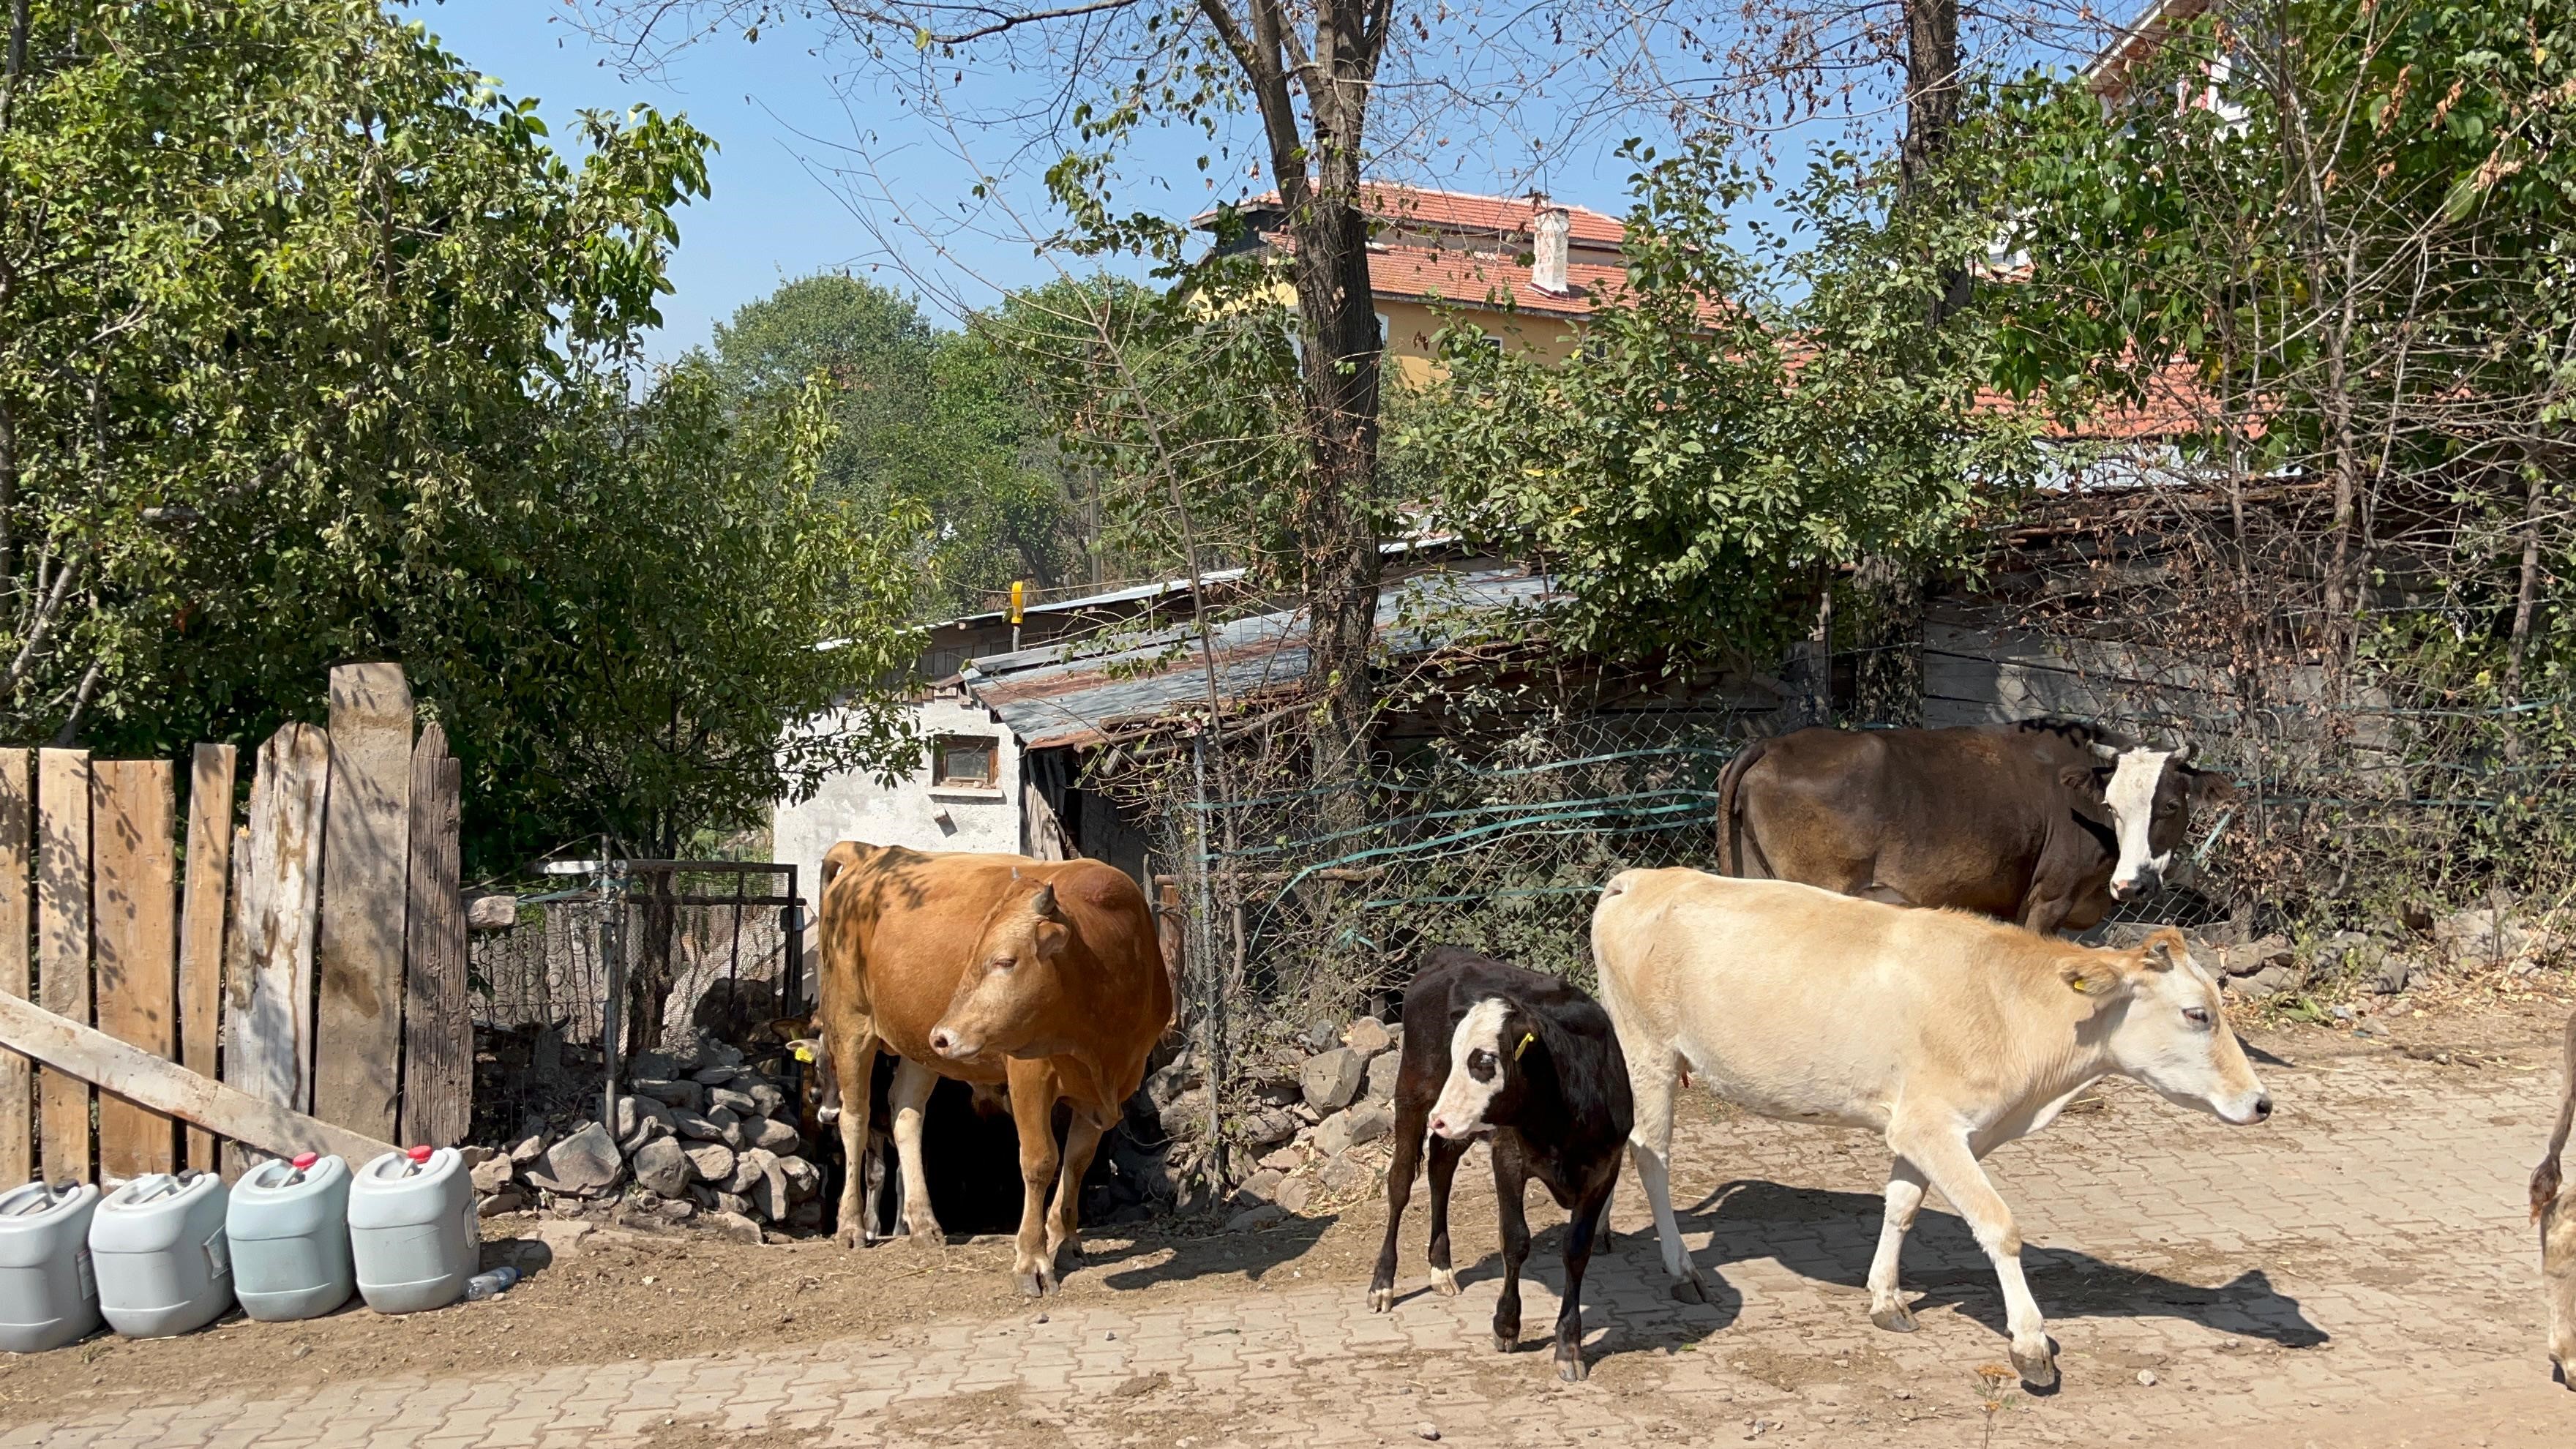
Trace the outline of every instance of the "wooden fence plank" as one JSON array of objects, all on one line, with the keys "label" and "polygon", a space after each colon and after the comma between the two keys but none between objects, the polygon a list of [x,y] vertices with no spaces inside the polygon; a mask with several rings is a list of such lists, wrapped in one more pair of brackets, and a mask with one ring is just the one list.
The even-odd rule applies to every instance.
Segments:
[{"label": "wooden fence plank", "polygon": [[[178,974],[180,1060],[189,1070],[209,1079],[217,1077],[221,1013],[227,896],[231,875],[233,802],[238,761],[234,745],[199,744],[192,763]],[[186,1165],[203,1170],[217,1169],[216,1138],[201,1128],[191,1127],[186,1134]]]},{"label": "wooden fence plank", "polygon": [[[89,761],[87,751],[46,749],[39,752],[36,879],[39,997],[46,1011],[84,1025],[91,1020],[90,810]],[[48,1069],[40,1074],[43,1176],[53,1182],[91,1179],[90,1086],[79,1078]]]},{"label": "wooden fence plank", "polygon": [[[93,887],[96,1022],[100,1030],[162,1059],[176,1059],[176,956],[175,770],[170,761],[97,761],[92,767]],[[121,1179],[174,1169],[177,1130],[172,1118],[122,1099],[102,1096],[98,1106],[99,1159],[102,1176]]]},{"label": "wooden fence plank", "polygon": [[[32,822],[31,755],[23,749],[0,750],[0,993],[26,1000],[31,988],[29,949],[31,921],[30,872]],[[0,1052],[0,1187],[28,1181],[36,1176],[31,1062],[13,1053]]]},{"label": "wooden fence plank", "polygon": [[235,924],[227,939],[234,954],[226,969],[225,1081],[246,1093],[280,1106],[297,1107],[309,1098],[310,1008],[318,908],[323,819],[329,778],[327,737],[316,727],[289,723],[263,744],[253,782],[247,832],[235,857]]},{"label": "wooden fence plank", "polygon": [[95,1081],[105,1093],[204,1127],[217,1134],[280,1156],[306,1150],[338,1154],[359,1165],[394,1149],[390,1144],[328,1124],[206,1079],[116,1039],[13,998],[0,999],[0,1046],[47,1063],[50,1075],[69,1074],[85,1083]]},{"label": "wooden fence plank", "polygon": [[469,1127],[473,1046],[467,987],[467,956],[460,865],[461,762],[447,756],[444,729],[434,721],[424,729],[413,754],[410,808],[404,1035],[405,1072],[400,1140],[407,1144],[458,1145]]},{"label": "wooden fence plank", "polygon": [[376,1136],[391,1137],[397,1130],[413,709],[408,687],[398,664],[336,666],[330,673],[330,747],[332,786],[326,815],[320,945],[320,1000],[316,1022],[313,1112],[322,1119]]}]

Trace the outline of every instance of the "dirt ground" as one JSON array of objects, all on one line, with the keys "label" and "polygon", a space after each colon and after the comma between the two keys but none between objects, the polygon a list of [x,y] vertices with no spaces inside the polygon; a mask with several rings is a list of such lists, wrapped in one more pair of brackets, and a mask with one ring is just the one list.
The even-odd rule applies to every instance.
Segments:
[{"label": "dirt ground", "polygon": [[[958,1325],[1030,1325],[1103,1307],[1131,1316],[1328,1283],[1360,1297],[1384,1230],[1383,1199],[1374,1193],[1255,1233],[1228,1233],[1212,1222],[1160,1224],[1134,1237],[1095,1236],[1057,1297],[1031,1305],[1010,1287],[1008,1240],[983,1237],[930,1252],[901,1241],[853,1253],[825,1240],[742,1246],[685,1230],[643,1232],[520,1213],[485,1222],[485,1264],[516,1263],[527,1278],[500,1299],[407,1318],[385,1318],[356,1305],[317,1321],[266,1325],[237,1318],[181,1339],[135,1342],[104,1336],[72,1349],[0,1360],[0,1427],[258,1387],[263,1394],[355,1378],[462,1379],[524,1367],[692,1359],[734,1351],[849,1342],[862,1352],[898,1353]],[[2392,1122],[2407,1114],[2404,1083],[2553,1074],[2570,1004],[2570,982],[2551,975],[2533,985],[2485,988],[2430,1012],[2403,1006],[2368,1018],[2364,1035],[2344,1026],[2273,1022],[2245,1032],[2260,1061],[2326,1073],[2361,1064],[2392,1075],[2384,1110]],[[2557,1435],[2520,1436],[2521,1409],[2484,1424],[2437,1406],[2316,1422],[2318,1444],[2576,1443],[2576,1394]],[[1032,1445],[1065,1442],[1057,1424],[1027,1415],[1018,1392],[994,1389],[902,1405],[899,1422],[925,1439],[1001,1437]],[[1790,1393],[1827,1380],[1875,1381],[1864,1342],[1829,1360],[1787,1344],[1737,1340],[1726,1349],[1734,1370]],[[1175,1395],[1143,1373],[1112,1393],[1146,1442],[1176,1443],[1216,1433],[1229,1418],[1224,1405]],[[2393,1271],[2376,1250],[2344,1247],[2328,1223],[2274,1241],[2266,1252],[2289,1272],[2366,1282]],[[790,1429],[748,1433],[677,1415],[645,1440],[663,1448],[808,1442]],[[1490,1254],[1495,1237],[1492,1193],[1464,1172],[1454,1214],[1462,1267]],[[1714,1127],[1728,1118],[1702,1094],[1689,1094],[1682,1127]],[[1406,1273],[1416,1277],[1423,1203],[1417,1193],[1407,1236]],[[1835,1150],[1862,1167],[1880,1150],[1856,1134]],[[1634,1190],[1622,1188],[1621,1237],[1637,1229]],[[1519,1383],[1525,1364],[1494,1357],[1478,1363]],[[2189,1278],[2188,1250],[2179,1243],[2163,1274]],[[2546,1124],[2515,1117],[2536,1156]],[[2053,1133],[2083,1133],[2088,1114],[2075,1111]],[[1561,1221],[1561,1213],[1532,1207],[1534,1228]],[[2165,1111],[2143,1095],[2120,1112]]]}]

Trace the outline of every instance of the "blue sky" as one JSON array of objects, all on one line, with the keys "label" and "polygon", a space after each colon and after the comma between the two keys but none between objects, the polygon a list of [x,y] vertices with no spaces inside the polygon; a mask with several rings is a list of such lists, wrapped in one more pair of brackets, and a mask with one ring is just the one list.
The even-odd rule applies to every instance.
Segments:
[{"label": "blue sky", "polygon": [[[722,146],[711,167],[713,195],[684,209],[663,330],[648,350],[663,360],[708,341],[713,325],[790,278],[846,267],[923,296],[935,312],[988,303],[999,288],[1040,282],[1081,261],[1033,255],[1028,233],[1054,223],[1041,183],[1049,155],[1004,156],[1002,141],[979,135],[961,145],[903,107],[891,86],[863,78],[811,28],[781,25],[748,44],[737,34],[711,37],[680,50],[658,73],[622,74],[618,56],[572,25],[560,0],[416,0],[406,8],[458,55],[517,97],[537,96],[552,133],[565,137],[576,110],[646,104],[687,115]],[[1437,183],[1463,190],[1523,192],[1536,180],[1558,199],[1616,213],[1624,209],[1627,166],[1612,155],[1616,137],[1594,136],[1539,164],[1495,134],[1439,137]],[[1225,189],[1241,195],[1248,176],[1202,179],[1196,164],[1204,139],[1175,130],[1146,132],[1127,167],[1141,205],[1168,214],[1197,210]],[[975,103],[1009,103],[1031,83],[1024,77],[975,73],[967,89]],[[1003,206],[976,203],[970,193],[979,169],[994,177]]]}]

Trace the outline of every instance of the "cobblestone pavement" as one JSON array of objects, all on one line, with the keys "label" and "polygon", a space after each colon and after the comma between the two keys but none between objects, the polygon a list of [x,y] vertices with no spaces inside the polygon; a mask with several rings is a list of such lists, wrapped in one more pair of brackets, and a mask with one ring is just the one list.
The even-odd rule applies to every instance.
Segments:
[{"label": "cobblestone pavement", "polygon": [[[1396,1311],[1373,1316],[1349,1267],[1303,1269],[1287,1248],[1258,1276],[1179,1293],[1143,1259],[1089,1263],[1114,1291],[985,1322],[943,1322],[842,1343],[660,1362],[567,1366],[437,1382],[391,1378],[129,1408],[10,1428],[0,1446],[633,1444],[1244,1445],[1630,1443],[2450,1445],[2576,1444],[2576,1394],[2550,1386],[2542,1354],[2535,1243],[2518,1205],[2557,1087],[2540,1051],[2475,1069],[2320,1048],[2314,1059],[2262,1065],[2281,1110],[2269,1127],[2230,1130],[2122,1085],[1991,1164],[2023,1227],[2030,1280],[2062,1349],[2063,1389],[2042,1398],[1979,1377],[2005,1359],[1993,1273],[1956,1217],[1928,1204],[1906,1255],[1922,1331],[1905,1337],[1871,1329],[1861,1282],[1876,1235],[1883,1151],[1867,1138],[1708,1115],[1688,1123],[1677,1147],[1676,1191],[1697,1259],[1723,1289],[1708,1307],[1672,1302],[1632,1182],[1616,1206],[1617,1245],[1595,1263],[1587,1294],[1589,1383],[1557,1384],[1545,1354],[1559,1226],[1539,1238],[1520,1354],[1495,1354],[1485,1329],[1497,1289],[1490,1226],[1462,1236],[1463,1298],[1428,1293],[1417,1194]],[[1482,1192],[1471,1158],[1460,1197]]]}]

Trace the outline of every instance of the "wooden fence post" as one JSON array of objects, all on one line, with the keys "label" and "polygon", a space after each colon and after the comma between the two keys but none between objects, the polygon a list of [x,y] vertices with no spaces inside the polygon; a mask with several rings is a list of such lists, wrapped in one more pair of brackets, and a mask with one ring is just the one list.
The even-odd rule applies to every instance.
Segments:
[{"label": "wooden fence post", "polygon": [[405,978],[404,1045],[405,1069],[399,1142],[456,1146],[469,1128],[473,1045],[467,993],[467,958],[460,861],[461,762],[447,755],[444,729],[434,721],[424,729],[412,756]]},{"label": "wooden fence post", "polygon": [[[179,959],[179,1018],[182,1064],[202,1077],[217,1079],[227,898],[231,877],[232,823],[237,753],[232,745],[199,744],[192,762]],[[213,1171],[218,1167],[215,1136],[193,1125],[186,1132],[186,1166]]]},{"label": "wooden fence post", "polygon": [[[0,750],[0,992],[25,1000],[30,993],[30,855],[33,805],[29,753],[21,749]],[[30,1181],[36,1174],[31,1062],[15,1053],[0,1051],[0,1186]]]},{"label": "wooden fence post", "polygon": [[[99,1030],[163,1059],[176,1060],[176,951],[175,770],[168,761],[97,761],[92,766],[93,874],[92,906],[95,950],[95,1016]],[[170,1117],[105,1094],[98,1103],[99,1162],[102,1176],[123,1179],[174,1169],[177,1129]]]},{"label": "wooden fence post", "polygon": [[242,1092],[277,1105],[301,1109],[312,1041],[310,1014],[324,810],[328,784],[328,744],[322,731],[307,724],[285,725],[262,747],[252,785],[247,834],[235,858],[235,923],[228,939],[224,1080]]},{"label": "wooden fence post", "polygon": [[[89,758],[86,751],[45,749],[39,752],[37,815],[37,886],[39,991],[44,1009],[85,1026],[91,1021],[90,809]],[[48,1182],[91,1179],[90,1087],[85,1081],[51,1068],[41,1072],[43,1175]]]},{"label": "wooden fence post", "polygon": [[319,952],[321,985],[314,1043],[313,1115],[380,1139],[395,1136],[401,1073],[404,948],[414,709],[401,667],[392,663],[337,666],[330,671],[330,790],[326,815]]}]

